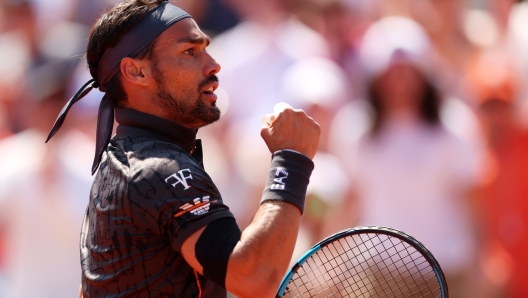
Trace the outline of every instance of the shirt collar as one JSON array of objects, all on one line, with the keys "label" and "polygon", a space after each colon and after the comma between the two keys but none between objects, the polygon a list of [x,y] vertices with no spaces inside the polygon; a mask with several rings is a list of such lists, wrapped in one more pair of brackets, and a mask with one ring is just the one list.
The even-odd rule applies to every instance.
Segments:
[{"label": "shirt collar", "polygon": [[126,108],[115,108],[115,112],[116,120],[119,124],[116,132],[117,136],[132,135],[136,135],[153,139],[169,142],[177,145],[186,151],[192,154],[196,146],[196,139],[197,129],[188,128],[169,120],[135,110]]}]

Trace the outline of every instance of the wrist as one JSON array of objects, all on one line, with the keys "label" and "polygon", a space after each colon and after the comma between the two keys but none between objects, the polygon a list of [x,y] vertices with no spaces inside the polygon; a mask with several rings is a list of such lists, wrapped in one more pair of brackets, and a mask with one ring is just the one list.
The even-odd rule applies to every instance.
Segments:
[{"label": "wrist", "polygon": [[293,150],[278,150],[272,154],[272,160],[268,176],[267,184],[262,197],[261,203],[269,201],[283,201],[295,205],[303,213],[307,187],[311,173],[314,167],[313,161],[305,155]]}]

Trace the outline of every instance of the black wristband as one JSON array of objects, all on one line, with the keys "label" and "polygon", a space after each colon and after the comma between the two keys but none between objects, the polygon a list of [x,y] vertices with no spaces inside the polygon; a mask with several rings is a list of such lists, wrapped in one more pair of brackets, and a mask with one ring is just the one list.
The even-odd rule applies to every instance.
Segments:
[{"label": "black wristband", "polygon": [[273,153],[267,184],[262,197],[261,203],[268,201],[283,201],[295,205],[303,214],[307,187],[309,182],[309,179],[314,167],[313,161],[304,155],[292,150],[280,150]]}]

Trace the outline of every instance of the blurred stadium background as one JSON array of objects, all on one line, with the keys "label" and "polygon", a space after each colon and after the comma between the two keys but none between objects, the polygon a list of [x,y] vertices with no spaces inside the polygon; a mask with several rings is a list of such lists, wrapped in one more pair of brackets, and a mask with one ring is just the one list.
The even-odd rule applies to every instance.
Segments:
[{"label": "blurred stadium background", "polygon": [[[259,134],[261,119],[280,100],[305,110],[322,125],[322,137],[294,259],[319,240],[340,229],[360,225],[384,225],[403,230],[423,242],[438,259],[447,276],[452,297],[497,298],[501,297],[528,298],[528,5],[527,1],[503,0],[182,0],[170,1],[188,11],[213,40],[209,51],[221,65],[219,99],[223,120],[199,131],[205,145],[205,166],[243,229],[257,208],[267,172],[269,153]],[[74,107],[62,131],[47,146],[43,143],[61,107],[89,76],[83,55],[90,27],[101,12],[115,4],[117,0],[0,0],[0,298],[23,297],[63,298],[76,296],[80,282],[79,233],[91,183],[90,169],[95,139],[95,120],[101,92],[93,92]]]}]

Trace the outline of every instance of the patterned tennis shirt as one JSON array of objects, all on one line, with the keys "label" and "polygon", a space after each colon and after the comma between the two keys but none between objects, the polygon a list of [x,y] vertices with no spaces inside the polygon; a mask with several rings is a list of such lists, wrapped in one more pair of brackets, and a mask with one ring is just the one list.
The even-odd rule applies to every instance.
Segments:
[{"label": "patterned tennis shirt", "polygon": [[197,131],[161,118],[129,109],[116,109],[117,133],[110,142],[103,156],[91,190],[89,203],[84,218],[80,242],[83,292],[85,298],[92,297],[226,297],[225,290],[196,273],[185,261],[180,252],[183,242],[197,230],[218,219],[233,216],[222,200],[221,195],[202,165],[200,141],[195,139]]}]

